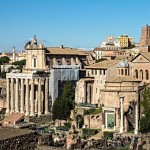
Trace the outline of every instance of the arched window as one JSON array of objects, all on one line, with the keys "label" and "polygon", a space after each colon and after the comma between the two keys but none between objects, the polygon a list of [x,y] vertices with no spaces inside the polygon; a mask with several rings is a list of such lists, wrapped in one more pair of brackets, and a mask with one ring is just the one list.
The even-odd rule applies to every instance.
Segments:
[{"label": "arched window", "polygon": [[122,68],[121,70],[121,75],[125,74],[124,73],[124,70]]},{"label": "arched window", "polygon": [[148,80],[149,80],[149,74],[148,70],[145,70],[145,79]]},{"label": "arched window", "polygon": [[143,70],[140,70],[140,79],[143,80]]},{"label": "arched window", "polygon": [[138,70],[135,70],[135,77],[138,78]]}]

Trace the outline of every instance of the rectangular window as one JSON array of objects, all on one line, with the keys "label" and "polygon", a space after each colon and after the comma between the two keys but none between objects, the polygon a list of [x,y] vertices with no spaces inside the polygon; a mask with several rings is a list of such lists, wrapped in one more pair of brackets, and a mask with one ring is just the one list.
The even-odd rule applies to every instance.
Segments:
[{"label": "rectangular window", "polygon": [[36,58],[34,58],[34,68],[36,68]]},{"label": "rectangular window", "polygon": [[35,68],[37,67],[37,58],[33,58],[32,61],[32,67]]}]

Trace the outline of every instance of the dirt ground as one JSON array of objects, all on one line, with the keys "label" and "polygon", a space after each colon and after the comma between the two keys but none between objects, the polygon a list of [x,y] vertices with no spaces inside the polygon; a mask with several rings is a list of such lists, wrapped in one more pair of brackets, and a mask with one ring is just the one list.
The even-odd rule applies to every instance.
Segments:
[{"label": "dirt ground", "polygon": [[21,135],[28,134],[32,132],[31,130],[22,129],[8,128],[4,127],[0,127],[0,140],[6,139],[12,137]]}]

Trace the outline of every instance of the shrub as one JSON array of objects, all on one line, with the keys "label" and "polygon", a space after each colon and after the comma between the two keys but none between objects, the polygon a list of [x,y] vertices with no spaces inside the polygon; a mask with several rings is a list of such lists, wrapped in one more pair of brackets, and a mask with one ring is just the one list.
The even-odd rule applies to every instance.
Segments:
[{"label": "shrub", "polygon": [[142,117],[140,121],[140,132],[142,133],[146,133],[150,132],[150,117],[144,116],[146,117]]},{"label": "shrub", "polygon": [[68,122],[64,124],[66,128],[67,127],[70,128],[71,127],[71,123],[69,122]]},{"label": "shrub", "polygon": [[85,111],[84,114],[85,115],[92,115],[97,114],[102,112],[102,108],[101,107],[97,109],[90,109]]},{"label": "shrub", "polygon": [[85,133],[88,137],[92,137],[91,136],[96,134],[101,130],[97,129],[93,129],[86,128],[82,129],[84,135]]},{"label": "shrub", "polygon": [[113,136],[114,132],[106,131],[104,131],[104,137],[108,137],[113,138]]}]

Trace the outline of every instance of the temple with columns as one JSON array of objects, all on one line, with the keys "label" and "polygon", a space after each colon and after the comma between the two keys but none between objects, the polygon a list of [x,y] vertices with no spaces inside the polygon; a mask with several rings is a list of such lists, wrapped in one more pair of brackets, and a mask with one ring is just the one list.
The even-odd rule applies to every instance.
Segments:
[{"label": "temple with columns", "polygon": [[22,71],[15,69],[10,73],[7,73],[6,77],[7,87],[6,91],[7,93],[7,106],[6,113],[8,114],[13,112],[18,113],[23,113],[27,116],[34,116],[38,115],[39,116],[42,114],[49,114],[49,77],[48,68],[46,65],[45,55],[45,51],[46,51],[44,47],[41,43],[38,43],[36,38],[35,35],[31,42],[26,43],[25,47],[26,53],[26,64]]}]

